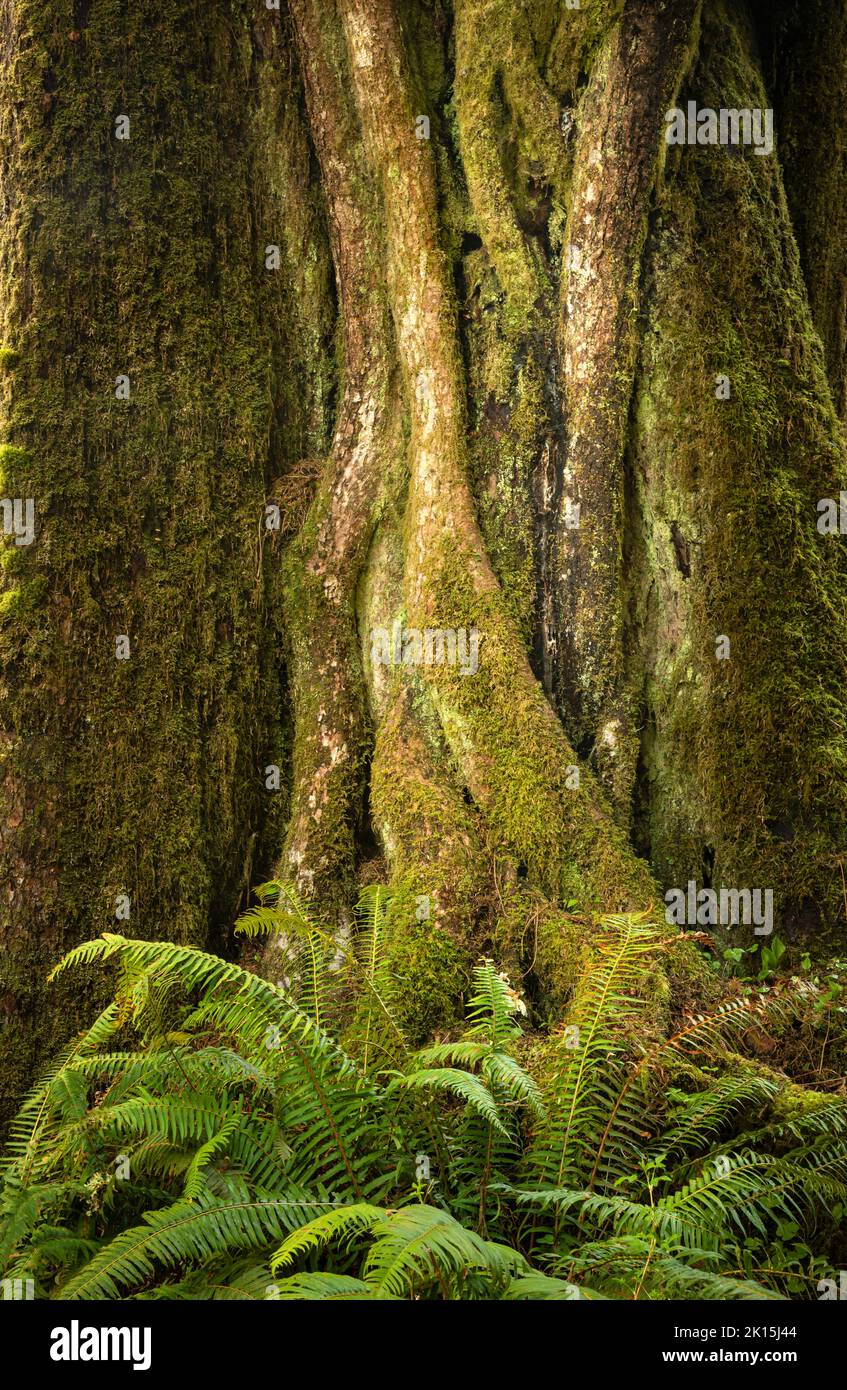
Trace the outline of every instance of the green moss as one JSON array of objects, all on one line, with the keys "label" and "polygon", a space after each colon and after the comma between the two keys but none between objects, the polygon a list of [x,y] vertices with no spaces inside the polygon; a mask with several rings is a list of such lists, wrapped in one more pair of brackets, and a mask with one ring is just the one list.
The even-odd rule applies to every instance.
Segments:
[{"label": "green moss", "polygon": [[437,627],[476,628],[480,635],[478,672],[463,677],[456,666],[432,666],[428,672],[445,733],[459,763],[475,769],[470,788],[493,831],[496,843],[502,844],[524,868],[530,882],[559,904],[575,898],[581,910],[645,907],[657,894],[647,867],[631,851],[590,771],[582,767],[574,777],[577,760],[542,690],[523,665],[521,641],[497,591],[479,594],[474,585],[470,561],[461,544],[444,541],[440,554],[432,556],[432,606],[427,623]]},{"label": "green moss", "polygon": [[6,489],[13,489],[19,482],[22,486],[27,484],[26,474],[32,463],[30,452],[25,448],[6,443],[0,445],[0,486]]},{"label": "green moss", "polygon": [[391,983],[389,992],[392,1011],[407,1040],[413,1045],[422,1043],[437,1033],[457,1026],[464,1016],[464,994],[471,980],[474,959],[449,932],[433,921],[416,921],[412,906],[415,898],[411,893],[400,891],[392,902],[386,923],[385,940],[385,964]]},{"label": "green moss", "polygon": [[847,144],[843,131],[843,114],[847,100],[847,16],[842,7],[829,4],[829,0],[809,0],[802,6],[787,4],[775,6],[758,2],[755,11],[770,99],[775,108],[780,162],[784,174],[786,195],[797,240],[812,317],[823,344],[833,401],[842,421],[847,415],[847,317],[845,312],[843,270],[847,240],[847,205],[843,196],[847,174]]},{"label": "green moss", "polygon": [[[480,817],[464,798],[461,778],[419,672],[373,664],[369,635],[374,628],[391,628],[395,618],[404,620],[400,599],[403,585],[403,551],[398,514],[387,505],[360,587],[357,612],[371,711],[376,732],[370,775],[370,816],[373,829],[391,867],[391,888],[408,907],[396,918],[394,948],[401,959],[405,949],[401,943],[405,920],[416,938],[431,935],[435,944],[449,939],[458,967],[450,989],[451,1008],[438,1004],[438,1017],[460,1011],[464,981],[490,940],[490,868],[481,834]],[[401,1011],[423,1009],[420,996],[428,989],[425,974],[418,980],[401,971],[410,993],[408,1004],[398,1001]],[[435,996],[441,998],[442,970],[438,950],[432,960]],[[420,969],[430,969],[421,955]]]},{"label": "green moss", "polygon": [[[302,531],[283,564],[281,590],[283,610],[287,616],[286,641],[294,734],[291,769],[293,814],[289,825],[285,856],[307,854],[306,877],[297,881],[316,903],[320,903],[327,921],[345,916],[354,880],[357,836],[363,815],[364,773],[372,748],[370,731],[365,722],[365,692],[361,656],[356,640],[354,593],[346,591],[337,605],[326,603],[323,573],[313,573],[308,561],[318,525],[326,517],[325,488],[321,487]],[[296,871],[300,866],[288,861],[285,872]]]},{"label": "green moss", "polygon": [[546,259],[532,233],[544,226],[551,216],[550,199],[554,202],[559,224],[563,222],[568,152],[560,130],[558,104],[541,76],[528,22],[522,7],[504,7],[487,0],[460,0],[456,7],[456,73],[454,100],[458,142],[474,223],[493,265],[504,297],[498,317],[500,328],[508,338],[521,338],[535,321],[538,300],[551,284]]},{"label": "green moss", "polygon": [[537,31],[547,42],[545,73],[553,89],[560,99],[573,98],[585,81],[595,55],[603,40],[618,20],[624,8],[623,0],[582,0],[578,7],[570,8],[565,5],[550,6],[549,0],[533,0],[532,8],[536,14],[535,23]]},{"label": "green moss", "polygon": [[514,884],[510,891],[502,888],[495,942],[498,958],[503,960],[512,979],[530,980],[535,988],[534,1015],[537,1021],[546,1024],[557,1024],[562,1018],[586,963],[592,932],[590,921],[554,907],[541,894]]},{"label": "green moss", "polygon": [[831,1106],[833,1097],[825,1093],[794,1083],[782,1072],[758,1059],[735,1053],[726,1053],[724,1061],[725,1071],[737,1074],[748,1074],[765,1078],[776,1083],[779,1089],[768,1105],[768,1117],[776,1121],[789,1121],[793,1118],[805,1116],[819,1109]]},{"label": "green moss", "polygon": [[48,590],[48,581],[45,575],[40,575],[18,588],[10,589],[0,593],[0,619],[11,619],[26,620],[28,616],[35,613],[39,608]]},{"label": "green moss", "polygon": [[477,819],[462,797],[443,747],[428,741],[426,729],[413,706],[411,694],[403,688],[397,676],[394,694],[377,734],[372,773],[371,795],[374,819],[399,879],[415,882],[418,892],[431,899],[433,919],[444,922],[474,952],[472,925],[487,878]]},{"label": "green moss", "polygon": [[552,468],[549,451],[555,448],[549,402],[544,387],[544,355],[552,352],[551,332],[529,332],[517,351],[513,339],[507,339],[501,320],[502,298],[487,302],[470,292],[467,315],[472,412],[470,438],[470,476],[488,556],[503,589],[506,606],[518,625],[526,648],[531,649],[536,635],[538,587],[536,518],[536,473],[545,463]]}]

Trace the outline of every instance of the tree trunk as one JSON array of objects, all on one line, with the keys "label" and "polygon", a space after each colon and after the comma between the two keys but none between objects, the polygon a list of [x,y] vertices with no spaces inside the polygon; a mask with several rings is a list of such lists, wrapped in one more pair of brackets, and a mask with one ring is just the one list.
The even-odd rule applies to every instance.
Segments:
[{"label": "tree trunk", "polygon": [[[48,1048],[69,1023],[44,997],[41,978],[58,950],[113,921],[117,894],[130,896],[132,932],[219,942],[250,882],[276,862],[335,928],[347,925],[358,878],[383,875],[419,904],[392,920],[389,954],[402,1021],[417,1035],[451,1023],[473,960],[494,950],[527,977],[539,1009],[556,1014],[597,911],[656,908],[670,886],[771,888],[777,928],[790,935],[829,928],[841,910],[847,744],[843,642],[847,572],[839,537],[819,533],[817,503],[846,487],[841,93],[847,22],[843,6],[697,0],[525,0],[289,0],[288,6],[145,4],[126,17],[107,4],[43,6],[5,0],[2,119],[5,492],[36,499],[36,543],[4,554],[2,721],[8,825],[2,839],[4,1008],[16,1091],[35,1062],[31,1028]],[[775,108],[774,152],[743,144],[667,144],[667,111]],[[130,636],[129,660],[115,659],[116,635]],[[118,375],[130,376],[130,400],[114,398]],[[119,115],[130,116],[130,140],[114,138]]]},{"label": "tree trunk", "polygon": [[[6,541],[0,630],[4,813],[0,848],[3,1040],[0,1071],[8,1103],[91,1006],[44,987],[49,966],[70,943],[107,929],[201,943],[220,938],[247,892],[252,862],[267,864],[281,837],[285,806],[265,790],[267,765],[287,763],[274,533],[265,529],[264,503],[282,462],[322,439],[331,399],[332,282],[321,201],[309,183],[311,155],[289,32],[263,7],[161,0],[127,6],[66,0],[50,6],[10,0],[1,7],[0,134],[4,496],[35,499],[35,541],[25,548]],[[281,270],[265,269],[268,245],[280,245]]]}]

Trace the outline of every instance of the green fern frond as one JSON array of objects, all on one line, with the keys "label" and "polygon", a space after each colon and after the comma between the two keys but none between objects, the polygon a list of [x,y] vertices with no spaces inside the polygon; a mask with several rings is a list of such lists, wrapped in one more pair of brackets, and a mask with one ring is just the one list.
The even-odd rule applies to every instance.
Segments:
[{"label": "green fern frond", "polygon": [[732,1225],[743,1231],[751,1226],[766,1235],[765,1219],[776,1214],[783,1218],[802,1220],[803,1208],[813,1203],[817,1197],[847,1199],[847,1147],[831,1146],[827,1155],[817,1155],[813,1166],[747,1150],[732,1154],[724,1154],[676,1192],[662,1196],[656,1209],[685,1223],[693,1218],[704,1230],[725,1231]]},{"label": "green fern frond", "polygon": [[[384,940],[397,902],[380,886],[363,891],[351,942],[336,942],[288,884],[263,884],[247,933],[275,927],[297,947],[293,983],[283,988],[193,947],[107,935],[70,953],[56,970],[107,963],[115,983],[113,1004],[63,1053],[29,1095],[15,1123],[0,1186],[0,1264],[6,1278],[33,1278],[39,1296],[66,1298],[308,1300],[660,1298],[778,1298],[754,1278],[772,1278],[780,1292],[788,1277],[755,1255],[752,1279],[742,1278],[748,1248],[777,1248],[799,1230],[807,1240],[820,1213],[847,1208],[847,1104],[783,1090],[778,1076],[760,1076],[730,1050],[751,1023],[787,1017],[803,1000],[788,986],[688,1021],[672,1038],[657,1038],[644,1021],[649,972],[670,938],[642,915],[603,918],[587,953],[566,1026],[545,1044],[522,1042],[523,1001],[490,959],[476,967],[465,1034],[410,1055],[392,1019]],[[528,1264],[531,1251],[541,1251],[543,1273]],[[335,967],[340,951],[350,966],[343,976]]]},{"label": "green fern frond", "polygon": [[493,1095],[503,1094],[509,1104],[526,1108],[539,1122],[545,1119],[546,1111],[540,1087],[533,1077],[522,1067],[518,1061],[506,1053],[498,1049],[489,1051],[482,1064],[482,1073]]},{"label": "green fern frond", "polygon": [[628,1170],[644,1139],[644,1106],[633,1097],[620,1101],[632,1048],[632,1030],[643,1013],[644,1003],[638,994],[648,962],[665,943],[656,928],[644,924],[639,917],[613,916],[603,919],[604,933],[597,939],[593,957],[578,984],[567,1025],[558,1031],[547,1048],[547,1073],[541,1086],[548,1119],[538,1130],[528,1160],[528,1173],[534,1182],[560,1187],[576,1187],[589,1175],[604,1134],[614,1131],[616,1151],[607,1176],[611,1179]]},{"label": "green fern frond", "polygon": [[454,1063],[470,1068],[476,1068],[490,1054],[491,1048],[489,1042],[472,1040],[463,1037],[457,1040],[428,1045],[415,1052],[412,1064],[424,1068],[435,1065],[439,1066]]},{"label": "green fern frond", "polygon": [[779,1085],[773,1080],[749,1074],[731,1075],[719,1077],[707,1090],[692,1093],[677,1107],[672,1120],[664,1129],[660,1139],[651,1151],[658,1163],[663,1163],[675,1155],[692,1157],[713,1145],[717,1137],[742,1115],[754,1108],[764,1108],[779,1092]]},{"label": "green fern frond", "polygon": [[115,1299],[153,1277],[159,1269],[172,1270],[187,1261],[209,1261],[225,1252],[268,1248],[296,1224],[303,1210],[303,1199],[278,1197],[269,1194],[218,1201],[208,1193],[201,1193],[195,1200],[180,1200],[164,1210],[145,1213],[142,1224],[119,1233],[61,1288],[60,1295],[65,1300]]},{"label": "green fern frond", "polygon": [[478,1078],[470,1073],[448,1068],[418,1070],[400,1079],[398,1084],[408,1089],[446,1090],[472,1108],[506,1139],[511,1138],[510,1133],[501,1118],[497,1103],[486,1085]]},{"label": "green fern frond", "polygon": [[299,1258],[312,1251],[323,1248],[330,1243],[337,1242],[346,1247],[359,1235],[372,1229],[384,1214],[382,1209],[366,1203],[343,1205],[322,1214],[292,1233],[274,1254],[270,1262],[272,1271],[275,1275]]},{"label": "green fern frond", "polygon": [[782,1301],[779,1294],[752,1280],[741,1280],[704,1267],[704,1263],[715,1259],[715,1252],[688,1252],[701,1263],[694,1265],[656,1246],[655,1241],[645,1237],[630,1236],[585,1243],[573,1252],[568,1260],[568,1277],[583,1280],[603,1280],[613,1298],[668,1299],[683,1299],[763,1301]]},{"label": "green fern frond", "polygon": [[351,1301],[369,1300],[374,1297],[371,1287],[363,1281],[348,1275],[328,1272],[299,1273],[280,1281],[271,1297],[280,1300],[335,1301]]},{"label": "green fern frond", "polygon": [[511,1281],[503,1295],[504,1300],[575,1301],[601,1299],[604,1296],[589,1290],[584,1290],[579,1286],[568,1281],[551,1276],[538,1271],[534,1271]]},{"label": "green fern frond", "polygon": [[514,1249],[485,1240],[459,1223],[447,1212],[428,1205],[411,1205],[383,1215],[371,1230],[374,1242],[364,1262],[362,1276],[378,1299],[415,1296],[435,1285],[448,1297],[455,1296],[457,1280],[464,1279],[469,1271],[476,1271],[484,1277],[490,1295],[496,1296],[505,1289],[514,1277],[528,1269],[527,1261]]},{"label": "green fern frond", "polygon": [[499,1048],[521,1036],[521,1031],[515,1020],[515,1016],[526,1012],[526,1007],[504,973],[498,973],[492,961],[486,959],[473,969],[473,987],[468,1008],[469,1027],[465,1031],[465,1038],[484,1038],[492,1048]]}]

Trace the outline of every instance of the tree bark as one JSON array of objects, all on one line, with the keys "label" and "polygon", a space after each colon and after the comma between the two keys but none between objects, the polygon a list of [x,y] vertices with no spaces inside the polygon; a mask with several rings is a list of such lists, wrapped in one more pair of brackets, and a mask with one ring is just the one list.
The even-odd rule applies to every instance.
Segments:
[{"label": "tree bark", "polygon": [[[250,3],[39,4],[5,0],[0,71],[0,290],[3,355],[3,494],[35,500],[35,541],[25,548],[5,541],[0,629],[3,821],[0,845],[0,1011],[4,1020],[0,1072],[7,1106],[91,1008],[91,1000],[45,989],[45,975],[61,950],[104,929],[219,944],[241,901],[248,902],[250,863],[267,866],[280,845],[285,806],[265,790],[267,765],[288,765],[279,652],[278,564],[263,514],[269,484],[324,431],[331,397],[332,280],[321,204],[310,185],[310,148],[290,35],[278,17]],[[267,245],[280,246],[280,271],[266,269]],[[117,659],[118,637],[128,637],[127,659]]]}]

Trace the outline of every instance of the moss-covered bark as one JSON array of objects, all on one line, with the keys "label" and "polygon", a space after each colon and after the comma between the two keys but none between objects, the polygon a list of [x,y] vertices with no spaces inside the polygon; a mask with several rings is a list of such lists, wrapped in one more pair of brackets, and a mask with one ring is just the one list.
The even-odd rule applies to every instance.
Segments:
[{"label": "moss-covered bark", "polygon": [[668,6],[631,3],[599,52],[579,111],[579,131],[568,220],[566,262],[562,277],[562,368],[565,424],[564,485],[559,502],[556,555],[561,597],[560,679],[563,702],[581,748],[590,751],[624,824],[629,825],[638,754],[638,711],[625,668],[623,633],[627,591],[624,570],[624,449],[637,354],[641,259],[653,191],[665,152],[663,115],[674,99],[696,43],[700,5],[693,2]]},{"label": "moss-covered bark", "polygon": [[766,87],[774,108],[779,144],[779,159],[813,320],[822,341],[833,400],[843,422],[847,416],[847,164],[847,142],[844,131],[844,112],[847,105],[847,12],[843,5],[823,0],[756,0],[754,10]]},{"label": "moss-covered bark", "polygon": [[[649,872],[626,845],[588,771],[574,779],[576,757],[528,662],[525,638],[489,560],[476,517],[468,472],[467,417],[453,284],[438,221],[437,172],[427,141],[416,138],[412,81],[393,5],[344,0],[339,4],[367,162],[379,193],[386,243],[385,278],[409,429],[407,490],[403,498],[401,617],[411,629],[477,634],[480,645],[479,669],[469,673],[449,662],[422,663],[414,673],[396,676],[378,732],[372,792],[373,814],[396,873],[430,865],[434,929],[444,930],[465,954],[479,947],[479,897],[460,890],[478,817],[487,843],[555,902],[575,900],[586,909],[644,904],[657,894]],[[469,92],[456,93],[460,140],[473,143],[476,117]],[[505,287],[502,327],[510,334],[516,308],[530,308],[511,284]],[[408,849],[437,827],[442,849],[437,858]],[[432,978],[420,957],[412,989],[426,992]],[[489,147],[468,157],[482,181]],[[516,50],[526,61],[531,40],[521,29]],[[479,225],[486,226],[494,214],[478,197]],[[428,776],[409,777],[423,756],[431,764]],[[476,814],[461,809],[462,792]],[[547,93],[548,115],[555,100]]]},{"label": "moss-covered bark", "polygon": [[[0,850],[0,959],[3,1035],[0,1071],[7,1104],[73,1026],[79,999],[45,992],[44,976],[62,948],[112,925],[126,895],[131,933],[199,942],[228,925],[252,874],[279,839],[283,795],[266,790],[265,766],[284,763],[276,605],[263,516],[268,482],[282,471],[286,453],[303,452],[324,416],[330,384],[320,330],[333,331],[319,215],[308,203],[309,155],[289,37],[278,17],[249,3],[198,7],[183,0],[136,4],[5,1],[0,89],[0,305],[4,345],[2,466],[4,495],[34,498],[36,535],[30,548],[4,543],[0,626],[3,828]],[[284,268],[285,230],[300,215],[297,281]],[[281,246],[281,270],[266,269],[267,245]],[[299,316],[301,298],[311,295],[316,312],[307,326]],[[115,656],[118,636],[129,637],[128,659]],[[117,377],[129,377],[129,399],[115,393]]]},{"label": "moss-covered bark", "polygon": [[365,769],[370,748],[364,679],[355,622],[355,595],[376,521],[396,415],[389,322],[382,277],[383,246],[373,186],[361,150],[342,31],[332,6],[293,0],[292,9],[306,84],[309,113],[327,201],[344,343],[344,391],[330,453],[304,526],[286,555],[283,600],[290,655],[291,691],[295,733],[291,814],[284,853],[285,869],[304,891],[342,918],[350,898],[364,813]]},{"label": "moss-covered bark", "polygon": [[[834,921],[844,905],[835,858],[844,844],[847,740],[843,627],[847,596],[844,551],[838,537],[819,534],[817,502],[845,487],[844,449],[802,275],[778,161],[747,150],[706,146],[673,149],[648,251],[649,315],[643,340],[641,376],[632,432],[631,567],[637,578],[629,642],[643,663],[645,702],[642,797],[644,844],[663,882],[756,885],[773,890],[775,918],[790,929]],[[713,5],[704,17],[701,57],[680,100],[695,99],[701,107],[765,107],[768,99],[755,64],[752,29],[728,7]]]}]

